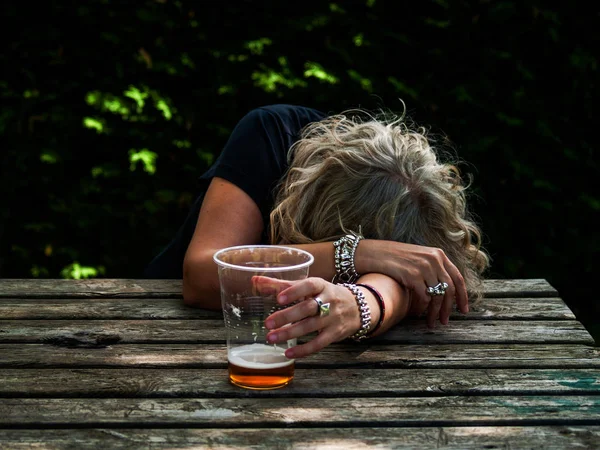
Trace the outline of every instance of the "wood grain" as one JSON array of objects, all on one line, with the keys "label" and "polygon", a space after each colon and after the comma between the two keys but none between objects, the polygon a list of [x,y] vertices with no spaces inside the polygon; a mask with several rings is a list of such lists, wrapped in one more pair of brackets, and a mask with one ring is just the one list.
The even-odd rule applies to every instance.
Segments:
[{"label": "wood grain", "polygon": [[377,397],[507,395],[600,395],[600,371],[596,369],[460,369],[450,370],[428,369],[307,369],[297,368],[293,382],[284,389],[254,392],[238,388],[229,383],[227,369],[53,369],[34,370],[20,369],[5,369],[0,372],[0,397],[56,397],[60,398],[81,397],[165,397],[169,398],[210,397],[224,398],[247,397],[263,398],[284,397],[357,397],[362,398]]},{"label": "wood grain", "polygon": [[[23,343],[47,343],[60,346],[100,347],[120,343],[219,343],[225,341],[225,331],[222,320],[208,320],[68,320],[54,321],[32,320],[0,320],[0,343],[18,342]],[[575,321],[456,321],[430,330],[423,320],[416,322],[400,324],[383,335],[372,340],[376,342],[416,344],[481,343],[567,343],[593,345],[594,341],[583,325]]]},{"label": "wood grain", "polygon": [[[396,368],[432,368],[445,369],[470,368],[600,368],[600,348],[577,345],[514,344],[426,345],[378,345],[366,344],[332,345],[313,355],[296,361],[296,367],[315,368],[375,367]],[[226,368],[227,352],[224,344],[165,344],[131,344],[115,345],[98,348],[77,347],[71,348],[42,344],[0,344],[0,368],[179,368]]]},{"label": "wood grain", "polygon": [[[148,298],[144,299],[136,298],[119,299],[87,298],[35,299],[0,298],[0,317],[4,319],[57,320],[110,319],[114,320],[193,319],[222,319],[222,312],[185,307],[180,299]],[[514,297],[512,298],[484,298],[478,305],[471,305],[469,314],[464,315],[455,311],[451,314],[451,320],[574,320],[575,316],[560,298],[526,298]]]},{"label": "wood grain", "polygon": [[467,426],[463,427],[420,427],[392,428],[388,427],[261,429],[256,428],[224,429],[207,428],[203,429],[141,429],[121,428],[21,430],[0,430],[0,447],[19,450],[37,448],[96,450],[100,448],[123,449],[197,448],[216,449],[246,448],[259,449],[331,450],[336,449],[356,450],[397,448],[421,450],[425,448],[443,448],[449,450],[477,449],[558,448],[597,448],[600,440],[600,427],[594,426],[581,427],[573,426]]},{"label": "wood grain", "polygon": [[[181,298],[181,280],[113,279],[95,279],[75,280],[53,279],[1,279],[0,284],[0,297],[19,298],[92,297],[145,298]],[[558,295],[557,291],[544,279],[521,279],[515,280],[491,279],[484,281],[484,294],[489,297],[554,297]]]},{"label": "wood grain", "polygon": [[235,448],[422,448],[427,447],[464,448],[598,447],[600,439],[600,347],[592,347],[592,339],[546,280],[485,280],[485,297],[466,317],[454,312],[449,325],[428,329],[423,320],[407,320],[380,338],[359,344],[347,342],[332,345],[317,354],[296,362],[296,377],[289,387],[272,391],[249,391],[233,386],[227,381],[225,335],[221,313],[184,307],[181,298],[181,281],[169,280],[96,279],[92,280],[0,280],[0,448]]},{"label": "wood grain", "polygon": [[468,425],[472,426],[491,425],[600,425],[600,396],[539,396],[531,397],[493,396],[451,397],[346,398],[259,398],[129,399],[48,399],[8,398],[0,399],[0,427],[20,426],[24,428],[37,427],[75,426],[98,427],[103,426],[156,427],[169,426],[220,427],[225,428],[250,426],[276,428],[290,427],[373,426],[451,426]]}]

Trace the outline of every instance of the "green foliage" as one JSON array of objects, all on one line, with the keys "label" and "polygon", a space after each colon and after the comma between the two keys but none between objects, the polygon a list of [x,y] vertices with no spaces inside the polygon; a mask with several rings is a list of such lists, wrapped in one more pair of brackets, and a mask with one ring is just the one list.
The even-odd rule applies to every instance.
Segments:
[{"label": "green foliage", "polygon": [[452,2],[445,0],[417,1],[397,15],[389,2],[310,2],[291,9],[283,2],[223,2],[209,6],[188,0],[124,2],[93,0],[74,6],[60,0],[31,8],[24,3],[8,2],[4,13],[15,32],[0,53],[3,72],[0,76],[0,132],[3,142],[0,160],[0,181],[4,195],[0,210],[0,277],[123,277],[140,276],[143,267],[177,230],[197,192],[197,179],[215,159],[237,120],[254,107],[276,102],[300,103],[332,113],[359,106],[375,110],[386,107],[401,114],[404,100],[409,116],[454,141],[463,171],[474,176],[471,202],[494,262],[489,276],[547,278],[569,298],[583,298],[580,280],[592,279],[600,246],[596,229],[600,212],[600,194],[588,186],[596,181],[599,165],[593,132],[598,85],[597,14],[593,7],[551,6],[532,1]]},{"label": "green foliage", "polygon": [[102,133],[104,130],[104,125],[103,121],[95,118],[89,117],[84,117],[83,120],[83,126],[87,128],[96,130],[97,133]]},{"label": "green foliage", "polygon": [[81,266],[78,262],[74,262],[61,270],[60,274],[62,278],[75,279],[83,279],[95,277],[104,273],[105,272],[103,267],[97,267]]},{"label": "green foliage", "polygon": [[262,69],[252,73],[252,78],[255,82],[256,86],[261,88],[268,93],[276,93],[280,98],[283,94],[281,88],[284,87],[290,89],[297,87],[305,87],[307,83],[293,74],[288,64],[287,57],[281,56],[277,58],[279,66],[278,68],[274,69],[269,68],[262,64],[258,67]]},{"label": "green foliage", "polygon": [[156,171],[156,160],[158,156],[155,152],[150,151],[147,149],[143,149],[139,150],[131,149],[129,152],[130,170],[134,171],[137,165],[137,162],[141,162],[145,171],[150,174],[154,174]]},{"label": "green foliage", "polygon": [[329,73],[319,64],[315,62],[309,61],[305,63],[304,77],[307,78],[313,77],[329,84],[335,84],[339,83],[339,79],[333,75]]}]

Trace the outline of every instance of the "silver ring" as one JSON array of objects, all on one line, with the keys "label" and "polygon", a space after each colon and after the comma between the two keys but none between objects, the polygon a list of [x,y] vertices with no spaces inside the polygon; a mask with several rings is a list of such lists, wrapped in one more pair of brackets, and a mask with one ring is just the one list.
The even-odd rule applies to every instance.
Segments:
[{"label": "silver ring", "polygon": [[449,286],[448,284],[444,282],[440,282],[435,286],[431,287],[427,287],[427,292],[430,296],[443,295],[445,294],[446,290]]},{"label": "silver ring", "polygon": [[330,303],[323,303],[321,299],[319,297],[315,297],[313,300],[317,303],[318,307],[318,309],[315,315],[319,315],[319,317],[327,317],[330,313]]}]

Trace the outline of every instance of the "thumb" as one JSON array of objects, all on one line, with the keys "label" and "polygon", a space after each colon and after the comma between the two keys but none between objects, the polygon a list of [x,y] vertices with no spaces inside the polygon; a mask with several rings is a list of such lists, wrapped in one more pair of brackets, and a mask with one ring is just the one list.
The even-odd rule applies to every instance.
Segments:
[{"label": "thumb", "polygon": [[264,295],[276,295],[283,290],[291,286],[292,286],[293,282],[285,280],[282,280],[265,276],[252,276],[252,283],[257,292]]}]

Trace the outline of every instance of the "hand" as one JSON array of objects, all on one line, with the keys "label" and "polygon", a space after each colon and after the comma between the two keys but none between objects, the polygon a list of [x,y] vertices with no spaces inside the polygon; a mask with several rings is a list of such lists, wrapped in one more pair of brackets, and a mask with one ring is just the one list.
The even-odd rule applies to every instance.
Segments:
[{"label": "hand", "polygon": [[[262,293],[278,292],[277,301],[279,305],[293,305],[272,314],[265,320],[265,325],[270,331],[267,335],[267,342],[272,343],[277,343],[304,336],[313,332],[320,331],[318,335],[309,342],[286,350],[285,355],[289,358],[301,358],[319,351],[330,344],[347,338],[356,332],[361,326],[359,310],[354,295],[345,287],[328,282],[320,278],[309,278],[297,281],[287,281],[261,276],[254,276],[253,282],[258,291]],[[318,296],[322,302],[330,304],[330,314],[325,317],[319,317],[317,304],[314,300]]]},{"label": "hand", "polygon": [[[378,272],[389,276],[411,291],[411,314],[419,315],[427,311],[427,323],[432,329],[438,316],[442,324],[447,324],[455,300],[460,311],[465,314],[469,311],[466,287],[463,277],[455,266],[441,249],[437,248],[401,243],[392,241],[364,240],[360,244],[357,250],[357,263],[365,262],[367,270],[361,269],[365,272]],[[442,282],[449,284],[444,295],[430,296],[427,292],[427,287],[432,287]]]}]

